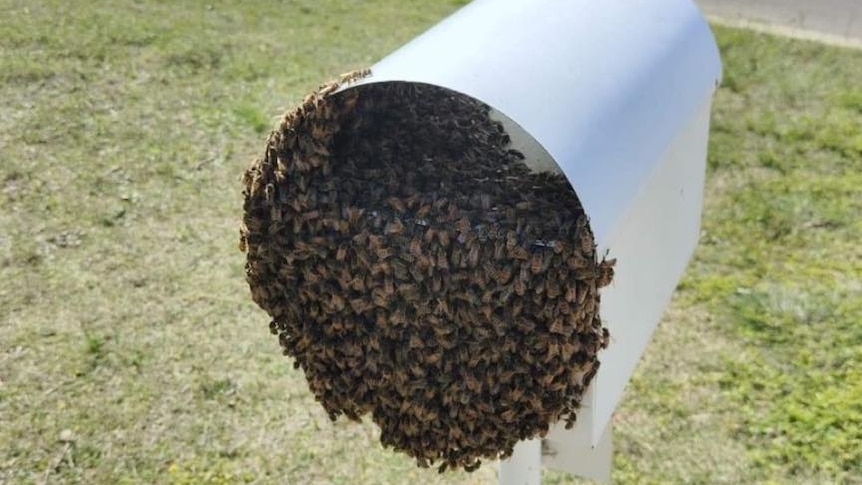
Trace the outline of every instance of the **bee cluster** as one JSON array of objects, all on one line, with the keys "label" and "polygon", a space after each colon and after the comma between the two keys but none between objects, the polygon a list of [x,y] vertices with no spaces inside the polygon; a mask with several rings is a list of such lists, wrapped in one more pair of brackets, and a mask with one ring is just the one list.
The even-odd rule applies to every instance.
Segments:
[{"label": "bee cluster", "polygon": [[504,129],[489,117],[489,106],[441,88],[403,83],[370,84],[337,93],[340,81],[322,87],[287,114],[268,139],[264,156],[255,161],[245,173],[245,200],[240,246],[247,254],[246,273],[254,301],[271,315],[270,329],[284,351],[305,374],[313,394],[334,421],[340,414],[356,421],[368,413],[381,429],[380,441],[417,459],[419,466],[478,468],[481,458],[506,458],[517,441],[543,435],[556,420],[573,425],[583,392],[599,368],[597,354],[609,341],[598,315],[599,288],[611,282],[614,261],[599,261],[586,215],[563,175],[530,172],[519,152],[511,149]]}]

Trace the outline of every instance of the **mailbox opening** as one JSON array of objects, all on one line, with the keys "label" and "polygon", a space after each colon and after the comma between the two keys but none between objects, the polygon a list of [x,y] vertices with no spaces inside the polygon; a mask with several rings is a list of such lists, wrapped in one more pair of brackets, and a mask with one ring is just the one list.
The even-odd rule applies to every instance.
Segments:
[{"label": "mailbox opening", "polygon": [[367,414],[381,427],[381,443],[413,456],[421,466],[477,468],[481,459],[506,458],[519,440],[545,435],[554,422],[574,424],[583,394],[599,367],[598,355],[610,338],[599,317],[599,289],[613,278],[613,262],[599,258],[588,219],[571,185],[534,140],[500,113],[476,99],[426,83],[388,82],[360,84],[339,91],[340,83],[324,85],[285,117],[267,141],[266,152],[246,171],[244,214],[240,244],[247,254],[246,275],[254,299],[272,318],[270,325],[283,350],[305,374],[311,390],[333,420],[342,415],[357,421]]}]

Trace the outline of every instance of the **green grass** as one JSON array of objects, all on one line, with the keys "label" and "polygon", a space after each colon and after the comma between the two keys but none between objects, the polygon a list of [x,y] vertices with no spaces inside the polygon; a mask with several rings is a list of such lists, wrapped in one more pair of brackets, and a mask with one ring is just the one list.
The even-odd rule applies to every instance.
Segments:
[{"label": "green grass", "polygon": [[[411,460],[379,448],[373,424],[330,423],[268,333],[266,316],[251,303],[243,277],[243,256],[236,248],[241,207],[240,174],[281,112],[324,79],[372,63],[464,3],[419,1],[163,2],[159,1],[47,2],[0,0],[0,389],[0,483],[494,483],[495,467],[443,476],[415,468]],[[862,245],[862,93],[862,52],[717,28],[725,63],[725,82],[715,100],[702,244],[615,417],[615,476],[620,483],[862,482]],[[569,477],[549,471],[547,483],[573,483]]]}]

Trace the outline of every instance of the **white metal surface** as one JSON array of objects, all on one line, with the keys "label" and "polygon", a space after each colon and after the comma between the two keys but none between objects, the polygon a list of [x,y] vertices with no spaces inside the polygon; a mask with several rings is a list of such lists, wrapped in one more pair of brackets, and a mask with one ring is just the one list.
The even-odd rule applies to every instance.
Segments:
[{"label": "white metal surface", "polygon": [[612,426],[607,425],[598,443],[594,444],[588,439],[578,439],[578,431],[572,432],[561,427],[553,428],[543,442],[542,464],[546,466],[571,473],[605,483],[609,483],[611,479],[611,468],[613,451],[612,440]]},{"label": "white metal surface", "polygon": [[515,448],[515,452],[510,459],[501,461],[499,471],[499,485],[539,485],[541,482],[541,464],[542,440],[537,438],[518,443]]},{"label": "white metal surface", "polygon": [[[544,456],[547,465],[585,476],[608,480],[610,468],[610,419],[628,381],[659,320],[698,239],[711,98],[722,72],[718,51],[708,25],[690,0],[476,0],[372,67],[373,75],[346,89],[359,89],[366,83],[401,81],[434,84],[478,99],[492,106],[501,118],[513,120],[506,124],[514,143],[531,147],[542,170],[554,161],[571,182],[587,212],[599,249],[618,259],[614,284],[602,291],[601,315],[612,334],[611,346],[600,355],[602,364],[573,430],[553,429],[546,443],[558,453]],[[540,457],[532,443],[518,448],[512,459],[501,467],[501,483],[534,476]]]}]

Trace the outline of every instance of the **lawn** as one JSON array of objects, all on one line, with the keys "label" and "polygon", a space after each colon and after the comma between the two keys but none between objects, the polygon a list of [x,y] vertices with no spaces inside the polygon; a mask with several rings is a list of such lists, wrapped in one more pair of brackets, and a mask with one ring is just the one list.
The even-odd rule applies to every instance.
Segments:
[{"label": "lawn", "polygon": [[[267,330],[268,318],[251,302],[243,276],[244,255],[237,250],[242,172],[283,110],[327,78],[373,62],[445,16],[463,2],[309,0],[274,2],[115,0],[81,2],[0,0],[0,473],[0,483],[320,483],[369,484],[432,483],[489,484],[495,482],[496,467],[442,475],[416,468],[411,460],[380,448],[373,424],[331,423]],[[694,259],[615,416],[615,477],[619,483],[862,483],[862,147],[862,52],[716,27],[725,65],[725,80],[715,99],[702,239]],[[548,472],[547,484],[576,483],[564,474]]]}]

